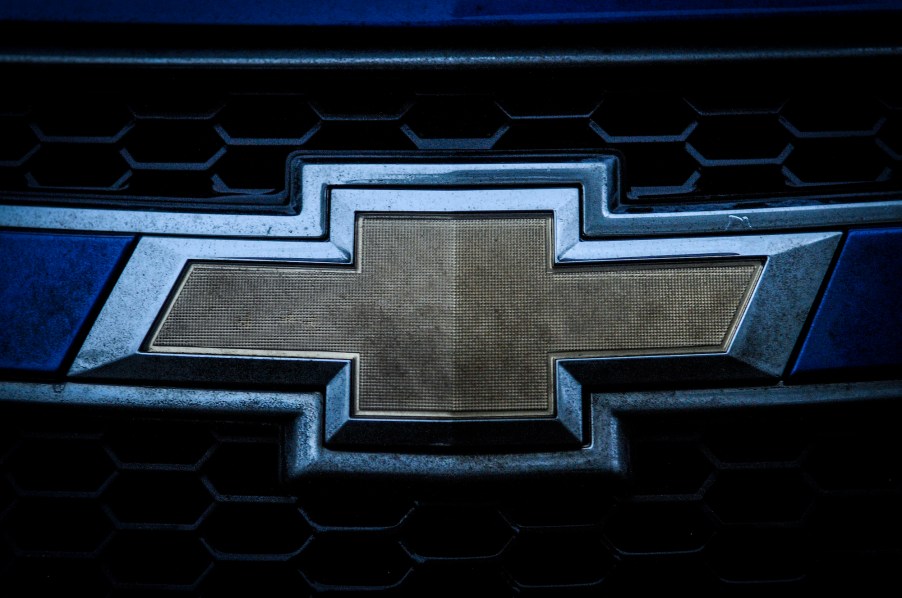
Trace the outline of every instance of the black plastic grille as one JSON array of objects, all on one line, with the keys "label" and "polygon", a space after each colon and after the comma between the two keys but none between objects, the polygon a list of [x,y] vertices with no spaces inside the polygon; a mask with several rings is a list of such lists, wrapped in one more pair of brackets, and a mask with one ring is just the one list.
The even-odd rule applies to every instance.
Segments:
[{"label": "black plastic grille", "polygon": [[52,78],[43,81],[47,88],[10,86],[0,94],[0,191],[5,201],[204,209],[272,211],[287,210],[286,159],[292,152],[349,151],[541,151],[556,150],[614,153],[623,157],[624,204],[637,206],[718,202],[843,201],[879,198],[902,189],[902,105],[897,97],[882,92],[876,81],[843,85],[827,78],[810,84],[786,76],[738,87],[716,74],[649,85],[652,77],[633,76],[617,78],[590,72],[579,78],[540,77],[530,86],[528,77],[507,73],[438,83],[435,77],[393,75],[361,77],[337,74],[333,78],[288,72],[259,81],[254,73],[233,72],[188,80],[172,75],[132,73],[93,78],[83,84],[71,72],[60,86],[77,85],[77,92],[55,93]]},{"label": "black plastic grille", "polygon": [[3,406],[0,438],[0,588],[2,595],[34,595],[50,589],[120,597],[175,590],[188,595],[302,595],[318,591],[351,592],[381,588],[408,595],[458,594],[478,587],[494,595],[607,593],[613,595],[682,590],[747,595],[830,589],[899,591],[898,566],[902,558],[902,439],[896,431],[898,408],[888,403],[632,419],[629,423],[633,474],[626,485],[590,486],[562,483],[509,487],[414,486],[410,489],[325,485],[286,489],[278,483],[278,424],[163,420],[135,415],[125,418],[73,410],[47,415],[47,408]]}]

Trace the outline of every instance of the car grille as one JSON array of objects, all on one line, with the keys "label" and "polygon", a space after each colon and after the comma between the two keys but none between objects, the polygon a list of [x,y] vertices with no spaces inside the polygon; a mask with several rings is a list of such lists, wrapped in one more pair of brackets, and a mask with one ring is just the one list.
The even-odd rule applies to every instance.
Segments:
[{"label": "car grille", "polygon": [[[883,78],[832,63],[830,78],[818,78],[824,67],[741,69],[741,76],[722,69],[683,66],[670,74],[625,75],[616,71],[455,73],[317,73],[238,70],[188,73],[174,69],[47,70],[22,85],[8,85],[0,96],[0,193],[5,202],[280,213],[292,211],[286,179],[286,158],[294,152],[365,151],[418,153],[470,151],[483,153],[561,151],[616,154],[623,158],[622,210],[683,209],[702,203],[768,205],[881,199],[902,189],[902,102],[881,86]],[[15,68],[7,76],[16,81]]]},{"label": "car grille", "polygon": [[279,422],[163,419],[135,411],[124,416],[73,408],[49,414],[39,407],[5,404],[1,412],[0,573],[5,595],[30,594],[42,589],[115,596],[174,590],[189,595],[233,593],[300,595],[315,589],[342,592],[384,589],[415,596],[479,588],[499,596],[512,593],[566,595],[602,589],[614,595],[686,589],[744,595],[753,590],[867,589],[883,583],[898,590],[897,566],[902,560],[902,519],[898,507],[902,492],[902,441],[895,430],[895,407],[882,402],[856,405],[785,408],[629,418],[633,474],[628,482],[591,485],[518,486],[376,487],[350,484],[286,487],[279,484]]},{"label": "car grille", "polygon": [[[91,596],[356,594],[378,590],[410,596],[459,595],[478,589],[490,595],[641,595],[653,592],[740,595],[825,591],[899,593],[902,553],[902,437],[898,432],[898,405],[874,402],[620,415],[629,442],[629,476],[622,480],[432,481],[283,483],[284,422],[252,414],[224,415],[21,404],[0,400],[0,595],[9,596],[83,592]],[[619,157],[619,192],[611,211],[637,214],[717,209],[813,206],[898,199],[902,186],[902,99],[894,88],[898,57],[785,58],[693,59],[666,54],[641,62],[474,67],[379,67],[253,66],[254,54],[235,49],[244,66],[166,65],[165,48],[157,66],[143,66],[139,51],[130,67],[103,58],[95,64],[0,57],[0,204],[292,215],[300,210],[287,167],[290,155],[307,155],[378,162],[407,156],[448,162],[453,158],[612,155]],[[44,379],[62,384],[83,331],[62,368]],[[862,29],[866,44],[880,45],[872,29]],[[784,34],[794,45],[805,22]],[[595,38],[564,41],[589,46]],[[157,51],[170,42],[153,37]],[[650,379],[651,390],[670,385]],[[10,379],[33,379],[7,370]],[[125,32],[120,45],[134,47]]]}]

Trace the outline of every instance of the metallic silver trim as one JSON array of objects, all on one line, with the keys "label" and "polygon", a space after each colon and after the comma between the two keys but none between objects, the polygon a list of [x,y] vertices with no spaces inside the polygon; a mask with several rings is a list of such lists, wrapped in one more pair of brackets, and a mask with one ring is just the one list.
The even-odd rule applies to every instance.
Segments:
[{"label": "metallic silver trim", "polygon": [[[894,222],[902,219],[902,201],[881,201],[840,204],[767,208],[643,213],[617,212],[617,161],[614,157],[598,156],[564,162],[509,162],[455,163],[401,162],[374,164],[305,161],[301,156],[290,161],[290,190],[301,207],[297,215],[201,214],[152,211],[13,205],[0,209],[0,226],[26,228],[142,233],[146,234],[297,239],[323,238],[329,231],[328,221],[347,218],[345,203],[358,201],[352,195],[380,192],[385,197],[404,196],[415,189],[421,192],[417,202],[433,201],[436,193],[450,193],[439,188],[455,187],[462,194],[459,203],[482,202],[481,194],[488,190],[504,192],[504,187],[512,198],[524,191],[514,188],[526,185],[571,188],[580,192],[582,227],[576,234],[593,238],[641,237],[692,234],[745,234],[761,231]],[[490,210],[508,211],[520,203],[515,199]],[[413,212],[428,204],[415,205],[408,201]]]},{"label": "metallic silver trim", "polygon": [[47,404],[90,406],[114,406],[118,408],[140,408],[186,410],[199,410],[207,412],[252,412],[258,415],[295,415],[312,401],[321,401],[320,393],[298,393],[247,391],[169,388],[74,383],[52,384],[17,382],[0,382],[0,400]]},{"label": "metallic silver trim", "polygon": [[831,48],[753,48],[749,50],[721,48],[683,48],[665,49],[646,48],[627,51],[553,48],[537,53],[534,48],[518,48],[491,52],[460,49],[453,52],[433,50],[380,51],[376,50],[335,51],[308,49],[293,51],[170,51],[165,52],[116,50],[99,51],[81,50],[28,49],[0,54],[0,64],[49,65],[90,65],[144,67],[270,68],[328,69],[343,68],[431,70],[457,68],[561,68],[627,65],[685,64],[787,60],[859,59],[898,56],[902,51],[899,47],[858,46]]},{"label": "metallic silver trim", "polygon": [[[763,268],[762,260],[709,259],[675,263],[590,264],[567,268],[553,268],[551,217],[535,215],[489,216],[357,215],[355,268],[318,267],[194,261],[188,265],[143,348],[149,353],[352,359],[354,417],[472,418],[548,416],[554,414],[554,361],[562,359],[693,353],[723,353],[728,349]],[[408,329],[387,325],[376,335],[373,322],[409,323],[427,317],[419,340],[408,339]],[[644,273],[669,289],[646,295],[631,285]],[[490,380],[456,368],[466,362],[497,373]],[[509,260],[490,267],[491,255],[474,263],[471,248],[484,257],[491,236],[494,255]],[[493,309],[505,311],[503,333],[488,324]],[[400,247],[412,247],[420,262],[442,256],[425,271]],[[497,280],[509,273],[519,283],[509,286]],[[465,273],[467,291],[457,293],[460,273]],[[427,397],[432,405],[445,404],[449,409],[425,408],[421,401]],[[403,300],[386,302],[385,291],[397,293]],[[484,347],[475,339],[491,337],[498,343]],[[705,312],[690,308],[705,295]],[[460,249],[469,259],[447,262]],[[459,383],[435,382],[449,375]],[[448,336],[452,327],[466,336]],[[459,274],[449,278],[442,275],[452,269]],[[544,396],[538,378],[546,377]],[[576,331],[566,326],[581,323]],[[459,345],[455,338],[470,338]]]},{"label": "metallic silver trim", "polygon": [[596,218],[586,220],[585,235],[592,237],[621,237],[641,235],[690,234],[701,233],[750,233],[758,231],[809,228],[827,226],[847,226],[874,223],[887,223],[902,220],[902,200],[827,205],[676,212],[658,211],[640,214],[614,212],[607,203],[600,204],[600,212]]},{"label": "metallic silver trim", "polygon": [[328,222],[335,217],[334,191],[345,186],[394,188],[485,187],[554,186],[580,188],[592,204],[605,202],[614,166],[612,157],[583,162],[463,163],[389,163],[385,164],[313,163],[295,159],[290,161],[290,190],[302,202],[300,213],[295,215],[199,214],[152,211],[36,206],[4,206],[0,213],[0,226],[173,235],[302,239],[321,238],[330,233]]},{"label": "metallic silver trim", "polygon": [[776,406],[848,404],[899,399],[900,381],[892,380],[860,383],[594,394],[590,396],[591,439],[587,444],[569,450],[538,448],[534,451],[493,454],[437,454],[396,451],[383,453],[336,450],[324,445],[322,440],[327,434],[324,422],[322,396],[318,393],[234,391],[70,383],[58,385],[0,381],[0,400],[46,405],[75,405],[131,409],[246,414],[251,413],[288,420],[287,438],[283,445],[283,456],[287,476],[292,479],[311,479],[328,477],[347,480],[351,476],[357,479],[387,478],[496,479],[508,482],[514,477],[542,476],[544,483],[553,475],[625,476],[630,471],[624,431],[619,417],[626,413],[772,407]]},{"label": "metallic silver trim", "polygon": [[[140,349],[189,260],[290,262],[336,264],[353,264],[355,249],[354,237],[356,213],[365,212],[395,213],[541,212],[553,214],[555,263],[691,259],[718,257],[766,258],[765,267],[728,351],[703,360],[707,365],[718,360],[742,365],[738,370],[727,366],[704,372],[705,380],[781,376],[839,241],[840,233],[824,232],[794,234],[602,241],[581,239],[578,188],[454,190],[416,189],[344,189],[332,192],[330,239],[315,241],[267,241],[149,237],[142,238],[72,365],[70,375],[96,378],[153,379],[157,370],[148,363],[185,358],[180,355],[149,355]],[[617,363],[611,359],[652,364],[680,358],[635,357],[589,360],[598,363]],[[636,380],[643,380],[642,372],[636,372]],[[686,356],[697,361],[699,356]]]}]

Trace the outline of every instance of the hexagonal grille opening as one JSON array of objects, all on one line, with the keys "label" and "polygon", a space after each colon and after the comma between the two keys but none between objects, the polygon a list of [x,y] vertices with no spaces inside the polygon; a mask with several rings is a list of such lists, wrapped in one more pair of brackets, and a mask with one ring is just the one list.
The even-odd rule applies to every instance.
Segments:
[{"label": "hexagonal grille opening", "polygon": [[559,150],[615,154],[623,158],[623,205],[664,207],[694,203],[808,201],[812,203],[882,199],[900,190],[901,107],[879,80],[863,81],[838,70],[803,84],[789,69],[779,68],[762,80],[736,70],[729,79],[699,67],[682,80],[611,77],[607,74],[537,76],[527,83],[513,71],[492,71],[465,78],[393,72],[389,78],[337,71],[301,77],[276,71],[269,75],[231,69],[227,77],[216,73],[126,72],[114,80],[101,77],[76,79],[82,95],[55,94],[70,75],[29,85],[6,84],[0,97],[0,191],[7,201],[173,209],[283,213],[290,211],[286,167],[291,153],[309,151],[409,151],[414,155],[437,151],[520,152]]},{"label": "hexagonal grille opening", "polygon": [[[0,587],[22,593],[76,587],[90,594],[175,590],[194,596],[252,587],[276,596],[319,591],[396,590],[430,594],[472,583],[486,584],[500,593],[542,591],[565,596],[605,590],[620,596],[637,590],[705,590],[724,595],[746,595],[757,590],[814,592],[833,587],[871,589],[896,582],[902,547],[902,470],[895,456],[902,453],[892,402],[839,406],[771,408],[760,411],[632,417],[627,420],[634,460],[631,480],[625,485],[570,483],[483,488],[476,497],[469,487],[400,488],[396,485],[367,487],[374,501],[359,500],[360,486],[309,485],[293,489],[278,484],[280,426],[262,421],[170,420],[135,414],[123,417],[82,409],[48,412],[46,407],[0,404],[0,436],[10,442],[0,459],[0,537]],[[102,480],[94,468],[73,467],[72,475],[61,477],[46,456],[74,438],[84,444],[76,456],[105,455]],[[130,495],[152,484],[160,486],[148,499],[194,487],[191,511],[147,510],[147,501],[123,508]],[[172,439],[165,451],[142,456],[123,439],[132,435],[137,446],[146,443],[152,432]],[[34,473],[24,486],[19,478],[23,466]],[[71,482],[81,472],[86,482]]]}]

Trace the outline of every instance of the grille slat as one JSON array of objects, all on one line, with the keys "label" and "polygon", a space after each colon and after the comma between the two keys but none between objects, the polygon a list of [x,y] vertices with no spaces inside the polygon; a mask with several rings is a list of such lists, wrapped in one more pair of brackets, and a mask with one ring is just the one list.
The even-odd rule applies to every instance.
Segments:
[{"label": "grille slat", "polygon": [[779,82],[767,87],[768,93],[726,95],[711,83],[684,83],[679,94],[659,88],[637,89],[582,82],[577,98],[565,102],[553,89],[525,89],[502,72],[492,84],[450,91],[412,77],[378,88],[371,82],[362,88],[312,81],[306,87],[302,76],[287,90],[273,84],[264,92],[248,93],[241,84],[243,77],[210,79],[199,103],[198,92],[141,88],[103,91],[103,81],[90,93],[72,97],[4,91],[0,104],[18,108],[0,113],[0,191],[2,201],[168,209],[274,212],[287,210],[286,164],[290,153],[308,151],[441,151],[474,150],[493,152],[566,150],[616,153],[623,158],[623,206],[657,206],[765,201],[856,201],[884,198],[901,190],[902,111],[874,85],[817,93]]}]

